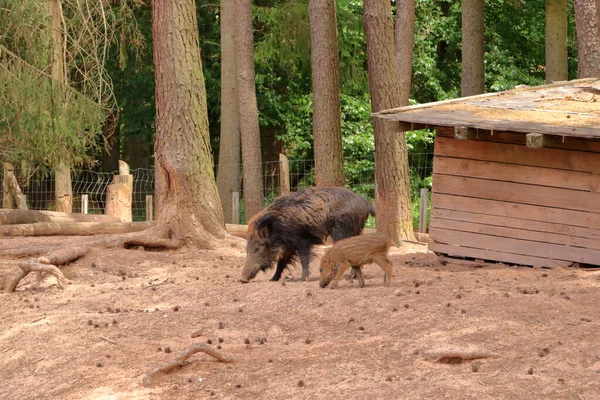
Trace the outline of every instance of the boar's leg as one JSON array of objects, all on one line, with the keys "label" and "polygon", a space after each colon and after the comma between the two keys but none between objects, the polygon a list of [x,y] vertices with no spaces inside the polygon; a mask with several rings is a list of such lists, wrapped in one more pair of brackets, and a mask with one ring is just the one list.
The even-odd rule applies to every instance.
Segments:
[{"label": "boar's leg", "polygon": [[388,258],[383,254],[378,254],[373,257],[373,261],[383,269],[385,273],[384,280],[384,286],[389,286],[391,282],[392,269],[392,265]]},{"label": "boar's leg", "polygon": [[284,253],[284,255],[278,261],[275,273],[271,279],[271,281],[277,281],[280,279],[282,274],[284,270],[290,262],[293,254],[294,253]]},{"label": "boar's leg", "polygon": [[359,283],[359,287],[361,287],[361,288],[365,286],[363,275],[361,270],[361,266],[353,266],[352,269],[358,279]]},{"label": "boar's leg", "polygon": [[305,246],[300,249],[299,250],[299,256],[302,267],[302,276],[301,281],[307,281],[309,276],[310,253],[310,247]]}]

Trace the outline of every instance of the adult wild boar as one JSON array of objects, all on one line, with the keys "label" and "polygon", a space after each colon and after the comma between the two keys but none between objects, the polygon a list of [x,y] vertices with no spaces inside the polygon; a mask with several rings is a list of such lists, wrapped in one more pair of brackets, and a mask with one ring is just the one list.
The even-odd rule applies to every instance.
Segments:
[{"label": "adult wild boar", "polygon": [[365,223],[369,215],[375,215],[374,207],[368,200],[348,189],[347,188],[311,188],[279,197],[268,207],[249,221],[247,236],[247,255],[241,278],[241,282],[246,282],[255,277],[258,272],[272,267],[277,262],[276,270],[271,280],[278,281],[283,271],[295,257],[299,257],[302,267],[302,280],[307,280],[309,273],[309,260],[312,247],[317,244],[323,244],[330,235],[334,242],[361,234]]}]

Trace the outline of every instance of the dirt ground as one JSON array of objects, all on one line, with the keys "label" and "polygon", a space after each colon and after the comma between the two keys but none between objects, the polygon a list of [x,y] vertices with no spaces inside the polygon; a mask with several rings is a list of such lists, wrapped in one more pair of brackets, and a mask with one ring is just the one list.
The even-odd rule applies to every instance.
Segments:
[{"label": "dirt ground", "polygon": [[[242,239],[239,245],[212,251],[153,252],[137,250],[97,249],[62,270],[72,282],[65,291],[58,288],[52,276],[35,289],[34,277],[28,277],[13,294],[0,292],[0,399],[221,399],[240,398],[297,399],[600,399],[600,271],[570,268],[547,270],[445,260],[412,243],[391,252],[394,269],[391,287],[383,287],[383,273],[375,264],[364,268],[367,287],[359,289],[356,282],[342,281],[335,291],[318,287],[318,260],[324,249],[319,248],[311,266],[312,279],[305,283],[297,281],[301,268],[292,268],[279,283],[269,282],[273,270],[244,285],[238,282],[245,256]],[[174,358],[190,344],[211,342],[210,346],[235,360],[228,365],[200,352],[190,358],[188,364],[168,374],[158,375],[152,388],[141,386],[145,371]],[[0,248],[26,247],[42,244],[72,246],[90,239],[74,237],[0,238]],[[457,353],[464,355],[479,353],[498,356],[452,364],[434,361],[436,356]],[[3,260],[0,269],[0,279],[17,271]]]}]

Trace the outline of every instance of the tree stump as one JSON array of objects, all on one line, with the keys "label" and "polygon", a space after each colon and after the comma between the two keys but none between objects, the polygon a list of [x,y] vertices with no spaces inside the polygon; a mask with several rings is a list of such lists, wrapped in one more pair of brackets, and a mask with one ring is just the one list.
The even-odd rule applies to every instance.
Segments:
[{"label": "tree stump", "polygon": [[106,209],[106,214],[118,217],[123,222],[132,222],[132,210],[133,176],[129,174],[129,167],[123,161],[119,161],[120,168],[119,169],[120,174],[113,177],[113,183],[107,186]]}]

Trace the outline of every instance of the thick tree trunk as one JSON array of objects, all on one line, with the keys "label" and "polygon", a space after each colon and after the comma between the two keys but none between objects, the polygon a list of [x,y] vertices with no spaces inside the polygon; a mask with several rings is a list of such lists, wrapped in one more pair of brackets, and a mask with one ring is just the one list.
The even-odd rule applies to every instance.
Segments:
[{"label": "thick tree trunk", "polygon": [[483,0],[463,0],[462,7],[462,62],[461,95],[464,97],[484,93],[485,89],[484,72],[484,4]]},{"label": "thick tree trunk", "polygon": [[409,104],[409,99],[411,88],[414,39],[415,9],[415,0],[397,0],[397,15],[395,31],[395,35],[396,57],[398,66],[401,98],[401,102],[397,106],[404,106]]},{"label": "thick tree trunk", "polygon": [[149,234],[201,247],[212,247],[214,237],[226,237],[223,216],[214,176],[210,147],[205,86],[200,53],[195,2],[191,0],[153,0],[152,5],[152,24],[155,71],[155,91],[157,113],[155,146],[156,168],[160,190],[156,194],[159,200],[155,223]]},{"label": "thick tree trunk", "polygon": [[235,27],[235,0],[221,0],[220,24],[221,28],[221,115],[220,138],[217,184],[226,222],[232,223],[232,192],[240,192],[240,132],[236,68]]},{"label": "thick tree trunk", "polygon": [[566,80],[568,79],[567,50],[567,0],[546,0],[546,63],[545,74],[547,83]]},{"label": "thick tree trunk", "polygon": [[239,117],[241,135],[243,170],[243,184],[245,211],[247,220],[264,208],[263,188],[259,125],[255,81],[255,74],[253,50],[252,0],[235,0],[236,10],[236,56],[238,95]]},{"label": "thick tree trunk", "polygon": [[106,118],[103,128],[103,135],[105,139],[105,146],[102,151],[102,171],[112,173],[118,170],[118,164],[120,157],[120,134],[119,113],[111,113]]},{"label": "thick tree trunk", "polygon": [[[411,211],[408,159],[404,133],[400,129],[400,123],[374,118],[376,173],[376,187],[377,231],[389,235],[397,244],[403,239],[414,240]],[[364,17],[368,62],[369,84],[372,108],[374,112],[399,106],[402,101],[399,85],[399,80],[394,47],[394,29],[390,2],[386,0],[364,0]]]},{"label": "thick tree trunk", "polygon": [[[64,46],[64,40],[62,21],[62,9],[60,0],[51,0],[48,4],[51,21],[51,32],[54,44],[51,69],[51,75],[54,80],[53,85],[57,108],[59,110],[62,106],[62,97],[63,86],[66,82],[65,63],[63,50]],[[55,191],[56,211],[69,213],[72,212],[72,186],[70,168],[68,164],[61,162],[55,172]],[[57,126],[56,129],[61,129]]]},{"label": "thick tree trunk", "polygon": [[344,180],[339,83],[339,62],[335,0],[309,0],[309,6],[311,37],[311,55],[313,98],[313,127],[316,186],[344,186]]},{"label": "thick tree trunk", "polygon": [[600,77],[600,5],[598,0],[575,0],[575,8],[576,26],[578,46],[578,69],[577,74],[578,78]]}]

